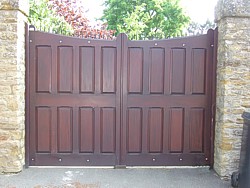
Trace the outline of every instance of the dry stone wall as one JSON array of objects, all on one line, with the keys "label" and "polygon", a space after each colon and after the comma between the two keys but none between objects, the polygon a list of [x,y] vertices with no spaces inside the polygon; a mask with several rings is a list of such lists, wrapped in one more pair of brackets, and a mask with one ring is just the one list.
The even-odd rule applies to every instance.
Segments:
[{"label": "dry stone wall", "polygon": [[27,17],[28,7],[28,0],[1,0],[0,5],[0,173],[12,173],[21,171],[24,164],[24,132],[25,126],[24,122],[25,118],[25,70],[25,22]]},{"label": "dry stone wall", "polygon": [[218,59],[217,72],[217,100],[215,136],[215,156],[214,168],[221,177],[229,178],[232,173],[233,172],[238,170],[240,154],[243,120],[241,116],[244,111],[250,112],[250,26],[250,0],[219,0],[216,9],[216,19],[218,26],[218,54],[217,61]]}]

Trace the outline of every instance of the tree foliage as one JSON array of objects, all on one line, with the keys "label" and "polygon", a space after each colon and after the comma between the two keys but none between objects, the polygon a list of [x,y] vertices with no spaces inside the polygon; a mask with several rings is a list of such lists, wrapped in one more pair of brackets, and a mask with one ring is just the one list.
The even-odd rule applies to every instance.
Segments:
[{"label": "tree foliage", "polygon": [[84,38],[113,39],[113,35],[114,31],[106,29],[106,25],[101,25],[94,27],[91,26],[89,21],[86,16],[86,11],[83,6],[82,0],[30,0],[30,23],[34,25],[42,30],[46,31],[50,31],[56,33],[74,36]]},{"label": "tree foliage", "polygon": [[48,0],[30,0],[29,3],[30,8],[29,13],[29,23],[33,25],[39,30],[59,34],[69,35],[73,35],[73,29],[65,20],[62,16],[57,15],[55,11],[52,10]]},{"label": "tree foliage", "polygon": [[104,14],[101,20],[105,21],[108,25],[108,29],[116,30],[116,34],[123,32],[127,33],[130,39],[158,39],[165,38],[173,36],[181,35],[184,27],[186,25],[189,23],[189,17],[184,14],[182,9],[179,4],[179,0],[120,0],[106,0],[104,4],[105,5]]},{"label": "tree foliage", "polygon": [[206,22],[202,24],[202,23],[193,22],[193,21],[190,23],[187,29],[187,34],[190,35],[197,35],[204,34],[210,29],[215,29],[216,25],[215,23],[209,20],[206,21]]}]

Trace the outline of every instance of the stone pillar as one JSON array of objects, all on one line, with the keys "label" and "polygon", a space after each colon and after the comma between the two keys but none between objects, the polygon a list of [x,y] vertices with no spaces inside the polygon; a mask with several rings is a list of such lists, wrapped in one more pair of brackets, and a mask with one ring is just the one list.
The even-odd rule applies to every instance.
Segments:
[{"label": "stone pillar", "polygon": [[24,155],[25,151],[24,147],[25,111],[25,44],[25,23],[27,20],[27,16],[29,9],[28,4],[29,0],[1,0],[0,3],[0,173],[7,173],[18,172],[23,169],[24,161]]},{"label": "stone pillar", "polygon": [[216,115],[215,138],[214,170],[222,177],[228,178],[233,172],[238,170],[240,153],[242,130],[243,121],[241,117],[243,111],[250,111],[250,0],[219,0],[216,9],[216,21],[218,25],[218,54],[217,61],[218,59],[217,72],[217,101]]}]

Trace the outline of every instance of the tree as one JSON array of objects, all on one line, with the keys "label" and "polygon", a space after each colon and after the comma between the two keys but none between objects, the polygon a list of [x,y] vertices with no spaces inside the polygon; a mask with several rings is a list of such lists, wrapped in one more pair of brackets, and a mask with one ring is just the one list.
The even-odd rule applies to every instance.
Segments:
[{"label": "tree", "polygon": [[123,32],[127,33],[130,39],[155,39],[168,38],[166,37],[181,35],[184,27],[186,25],[189,23],[190,18],[183,13],[183,9],[179,5],[179,0],[125,0],[127,1],[119,0],[106,0],[104,4],[105,5],[104,14],[101,20],[107,23],[109,29],[116,30],[115,36],[119,33]]},{"label": "tree", "polygon": [[29,13],[29,17],[28,19],[30,24],[34,25],[38,30],[60,34],[69,35],[73,35],[74,32],[72,27],[65,20],[62,16],[57,15],[55,11],[52,10],[50,5],[48,6],[49,1],[47,0],[30,0],[29,3],[30,8]]},{"label": "tree", "polygon": [[51,31],[55,33],[70,35],[83,38],[88,38],[109,39],[113,39],[113,35],[114,31],[106,29],[106,25],[102,25],[94,27],[91,27],[89,21],[86,16],[86,11],[83,6],[82,0],[30,0],[30,23],[34,25],[42,30],[47,31]]},{"label": "tree", "polygon": [[190,35],[197,35],[204,34],[210,29],[214,29],[216,26],[216,24],[208,19],[205,23],[201,24],[196,22],[191,22],[188,27],[187,30],[187,34]]},{"label": "tree", "polygon": [[144,30],[147,26],[145,23],[149,20],[149,16],[148,15],[143,13],[143,11],[145,8],[145,4],[143,3],[142,5],[138,6],[136,6],[134,12],[133,12],[126,18],[124,18],[124,22],[127,27],[125,28],[119,26],[121,25],[118,25],[118,28],[121,33],[127,33],[127,34],[130,39],[134,39],[137,40],[141,39],[141,36]]}]

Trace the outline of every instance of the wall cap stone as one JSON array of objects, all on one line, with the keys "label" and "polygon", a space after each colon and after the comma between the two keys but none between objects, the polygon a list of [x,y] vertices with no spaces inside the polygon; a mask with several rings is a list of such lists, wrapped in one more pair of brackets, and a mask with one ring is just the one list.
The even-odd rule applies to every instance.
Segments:
[{"label": "wall cap stone", "polygon": [[245,17],[250,18],[250,1],[248,0],[218,0],[218,2],[215,8],[215,22],[219,22],[222,19],[226,17]]},{"label": "wall cap stone", "polygon": [[3,10],[18,10],[23,13],[23,14],[27,16],[29,13],[29,1],[23,0],[1,0],[0,3],[0,11]]}]

